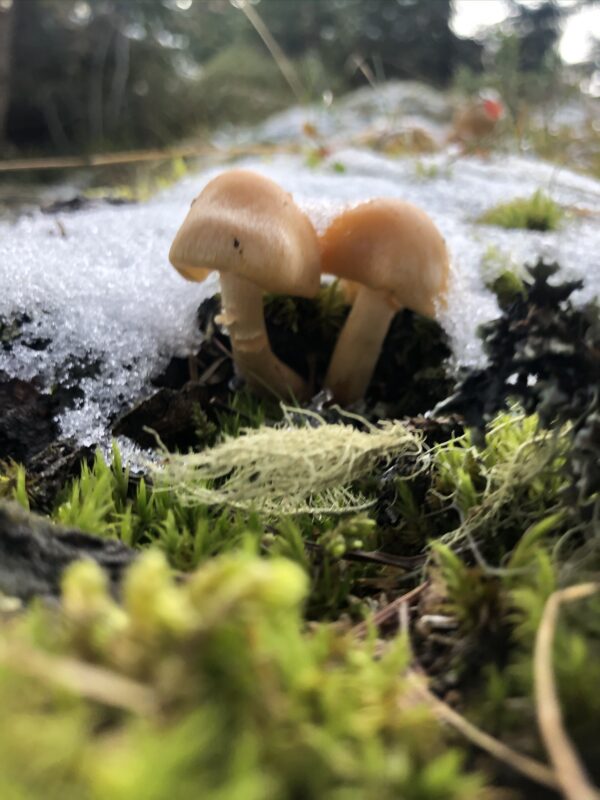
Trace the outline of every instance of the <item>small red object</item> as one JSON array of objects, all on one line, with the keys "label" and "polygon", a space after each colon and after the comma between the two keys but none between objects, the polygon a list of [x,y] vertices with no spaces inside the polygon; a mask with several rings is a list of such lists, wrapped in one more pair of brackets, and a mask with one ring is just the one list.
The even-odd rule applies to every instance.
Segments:
[{"label": "small red object", "polygon": [[504,108],[501,102],[489,99],[485,99],[483,103],[486,114],[493,120],[496,121],[502,117],[504,112]]}]

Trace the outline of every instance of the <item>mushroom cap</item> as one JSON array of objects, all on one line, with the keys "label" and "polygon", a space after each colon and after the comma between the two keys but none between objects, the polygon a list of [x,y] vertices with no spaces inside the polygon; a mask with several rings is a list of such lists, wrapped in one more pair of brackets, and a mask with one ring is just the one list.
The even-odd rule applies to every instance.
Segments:
[{"label": "mushroom cap", "polygon": [[269,292],[311,297],[317,293],[320,282],[320,258],[318,240],[310,220],[297,206],[290,195],[272,181],[258,174],[244,170],[231,170],[210,181],[194,201],[172,244],[169,255],[170,262],[186,279],[201,282],[214,270],[233,273],[252,282]]},{"label": "mushroom cap", "polygon": [[[321,238],[322,271],[387,294],[392,305],[398,308],[407,308],[429,317],[435,316],[436,302],[444,303],[449,274],[449,259],[444,239],[435,225],[425,212],[409,203],[394,199],[375,199],[341,213],[332,223]],[[346,290],[351,296],[354,289],[350,284]]]}]

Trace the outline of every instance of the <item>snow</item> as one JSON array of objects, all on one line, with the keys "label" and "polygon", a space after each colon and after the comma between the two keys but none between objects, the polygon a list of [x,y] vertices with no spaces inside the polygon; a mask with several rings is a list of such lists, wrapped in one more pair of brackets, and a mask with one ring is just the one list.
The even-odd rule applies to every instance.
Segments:
[{"label": "snow", "polygon": [[[37,378],[49,392],[57,384],[79,383],[84,395],[59,420],[63,434],[76,436],[82,443],[106,441],[109,418],[149,390],[149,381],[176,355],[190,354],[199,343],[194,319],[199,303],[216,290],[216,277],[203,284],[186,283],[169,265],[167,254],[172,239],[189,208],[190,201],[221,168],[214,168],[189,176],[146,203],[129,206],[104,206],[53,216],[36,213],[12,223],[0,222],[0,321],[26,313],[21,336],[0,350],[0,370],[24,379]],[[600,295],[600,224],[600,182],[531,158],[499,154],[486,159],[444,152],[422,158],[393,158],[358,148],[341,148],[316,167],[308,167],[303,155],[278,155],[268,159],[246,158],[235,163],[270,176],[293,194],[321,232],[340,209],[375,196],[401,197],[425,208],[446,237],[454,267],[448,307],[440,320],[450,335],[456,363],[477,363],[482,357],[476,333],[477,325],[498,315],[496,300],[483,286],[483,276],[507,261],[519,266],[541,255],[560,262],[565,276],[584,278],[585,286],[577,299],[584,301]],[[546,191],[558,202],[591,214],[569,218],[560,231],[549,233],[505,230],[475,223],[476,218],[492,205],[531,194],[539,188]],[[302,121],[301,112],[297,108],[264,124],[260,129],[294,137]],[[373,124],[366,99],[358,93],[343,111],[347,116],[354,107],[356,127]],[[80,381],[75,374],[83,369],[87,377]],[[333,170],[341,162],[344,173]]]},{"label": "snow", "polygon": [[369,86],[359,89],[337,100],[331,105],[326,104],[303,107],[294,107],[273,115],[264,122],[256,126],[224,130],[214,138],[215,143],[225,145],[262,142],[279,143],[296,143],[305,138],[304,127],[307,122],[313,125],[327,142],[346,141],[367,131],[388,130],[398,124],[404,126],[423,127],[441,136],[442,128],[441,123],[448,123],[452,115],[452,106],[445,94],[416,81],[390,81],[373,89]]}]

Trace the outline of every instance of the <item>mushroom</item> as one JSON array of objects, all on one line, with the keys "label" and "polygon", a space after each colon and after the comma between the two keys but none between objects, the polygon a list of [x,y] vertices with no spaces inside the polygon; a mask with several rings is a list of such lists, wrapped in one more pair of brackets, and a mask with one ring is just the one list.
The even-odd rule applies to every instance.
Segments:
[{"label": "mushroom", "polygon": [[231,170],[210,181],[193,203],[171,246],[169,257],[174,267],[188,280],[202,282],[214,269],[220,272],[222,307],[221,321],[228,327],[234,360],[238,370],[252,389],[264,394],[269,392],[279,397],[300,399],[309,393],[304,380],[272,353],[264,321],[263,291],[311,297],[317,294],[320,283],[320,260],[317,236],[308,218],[297,206],[290,195],[271,180],[250,171]]},{"label": "mushroom", "polygon": [[346,296],[353,298],[352,309],[337,341],[325,379],[325,385],[341,404],[350,404],[362,397],[371,379],[384,340],[393,318],[399,309],[406,308],[428,317],[434,317],[437,305],[444,305],[449,273],[448,253],[443,237],[425,212],[409,203],[394,199],[374,199],[342,213],[333,222],[320,239],[322,271],[342,278],[351,283],[345,287]]}]

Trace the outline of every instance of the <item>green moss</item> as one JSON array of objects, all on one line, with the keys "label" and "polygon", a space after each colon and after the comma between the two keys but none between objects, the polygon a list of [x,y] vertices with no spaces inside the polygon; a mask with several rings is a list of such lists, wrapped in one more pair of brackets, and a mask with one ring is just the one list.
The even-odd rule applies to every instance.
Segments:
[{"label": "green moss", "polygon": [[[558,585],[598,575],[596,528],[583,528],[565,498],[571,430],[567,425],[549,433],[515,406],[492,420],[481,443],[468,433],[428,447],[421,438],[410,459],[399,459],[400,443],[391,449],[392,460],[375,460],[353,486],[378,503],[359,515],[282,515],[270,520],[260,513],[183,503],[173,491],[161,490],[130,474],[115,447],[111,465],[99,456],[67,489],[54,511],[54,518],[105,536],[115,536],[145,551],[127,576],[119,603],[108,595],[104,577],[91,562],[74,566],[65,576],[61,609],[32,608],[0,635],[0,697],[6,722],[0,731],[0,790],[3,796],[35,800],[40,796],[75,798],[233,797],[316,798],[406,797],[410,800],[468,800],[481,797],[478,777],[464,772],[441,727],[415,702],[403,679],[408,657],[403,637],[362,643],[347,633],[349,615],[359,620],[368,608],[379,608],[426,576],[430,585],[410,614],[413,650],[441,695],[452,689],[462,713],[526,754],[545,757],[534,726],[535,701],[531,675],[533,641],[546,600]],[[596,733],[600,710],[595,691],[600,644],[597,599],[562,612],[554,655],[564,716],[583,759],[592,772],[600,761]],[[58,690],[49,676],[29,675],[32,654],[93,665],[129,682],[151,700],[146,710],[108,698],[91,700],[83,683]],[[351,560],[371,553],[384,560],[393,553],[423,557],[415,568]],[[261,427],[232,440],[240,446],[258,434],[278,438],[281,430]],[[11,490],[26,502],[24,473],[10,476]],[[277,448],[254,452],[254,469],[259,472]],[[239,412],[260,423],[260,410],[240,402]],[[344,430],[345,457],[352,462],[353,438]],[[329,426],[311,428],[328,442]],[[353,431],[369,438],[364,422]],[[188,573],[173,580],[172,566]]]},{"label": "green moss", "polygon": [[529,526],[555,511],[560,502],[560,494],[568,485],[568,477],[564,469],[569,445],[568,427],[551,434],[540,429],[536,415],[526,416],[514,409],[507,413],[498,415],[489,426],[483,447],[476,447],[469,433],[437,448],[435,458],[435,495],[445,497],[458,512],[460,523],[456,529],[443,535],[444,541],[455,545],[466,537],[478,543],[482,553],[493,554],[498,561],[513,549]]},{"label": "green moss", "polygon": [[509,253],[505,252],[495,245],[490,245],[483,254],[480,267],[482,277],[487,288],[495,293],[502,309],[518,296],[524,296],[526,292],[520,268],[512,259]]},{"label": "green moss", "polygon": [[422,160],[417,159],[414,164],[414,170],[416,177],[423,181],[428,180],[432,180],[441,177],[449,178],[452,174],[451,168],[447,166],[445,167],[437,163],[433,162],[428,163]]},{"label": "green moss", "polygon": [[501,204],[488,210],[478,219],[480,223],[499,226],[504,228],[533,230],[540,231],[548,231],[557,230],[564,216],[560,207],[546,194],[539,189],[529,198],[518,198],[510,202]]},{"label": "green moss", "polygon": [[524,296],[525,290],[523,281],[515,272],[509,271],[504,271],[493,280],[487,287],[496,295],[501,308],[505,308],[516,299]]},{"label": "green moss", "polygon": [[5,499],[15,499],[24,509],[29,510],[30,506],[30,502],[27,489],[27,477],[25,469],[20,465],[14,462],[10,462],[6,463],[0,462],[0,500]]},{"label": "green moss", "polygon": [[121,713],[109,707],[120,704],[118,690],[107,682],[105,703],[86,701],[86,688],[56,691],[52,679],[27,678],[29,658],[0,672],[0,694],[5,722],[0,733],[0,783],[11,798],[63,797],[129,799],[176,797],[313,798],[405,798],[409,800],[470,800],[480,796],[480,779],[462,772],[459,755],[444,744],[441,729],[425,709],[414,702],[401,674],[408,664],[404,640],[398,639],[379,660],[374,658],[374,642],[362,644],[325,626],[307,633],[300,612],[308,585],[300,568],[282,558],[266,562],[243,553],[219,557],[190,576],[185,584],[175,584],[159,554],[151,551],[132,568],[125,584],[122,609],[111,600],[96,568],[88,564],[75,565],[64,580],[63,611],[35,610],[36,626],[46,629],[44,645],[33,636],[29,617],[1,637],[7,652],[40,653],[55,664],[62,653],[95,665],[143,686],[156,711]]},{"label": "green moss", "polygon": [[[245,549],[270,557],[284,556],[296,562],[310,578],[311,584],[308,613],[311,618],[337,618],[346,609],[359,618],[365,608],[358,597],[375,589],[377,574],[381,569],[369,563],[344,563],[345,552],[367,543],[374,548],[381,545],[381,533],[372,516],[346,514],[341,521],[336,517],[301,515],[291,519],[285,516],[271,522],[252,511],[238,511],[197,503],[183,502],[174,492],[154,487],[146,478],[131,475],[128,468],[123,466],[119,451],[115,444],[111,464],[97,453],[92,467],[83,464],[80,477],[65,487],[52,513],[54,521],[102,536],[116,538],[133,547],[142,550],[154,545],[162,550],[172,566],[179,570],[188,571],[217,555]],[[25,470],[11,466],[0,477],[0,493],[15,498],[24,506],[29,502],[26,490]]]}]

